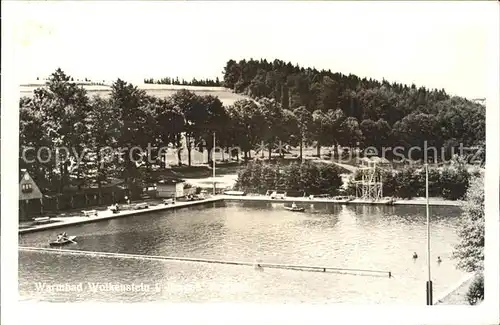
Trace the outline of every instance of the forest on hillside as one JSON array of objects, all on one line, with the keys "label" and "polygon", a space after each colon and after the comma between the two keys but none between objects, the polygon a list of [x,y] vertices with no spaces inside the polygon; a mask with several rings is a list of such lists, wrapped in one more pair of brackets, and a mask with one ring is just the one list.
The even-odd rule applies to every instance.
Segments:
[{"label": "forest on hillside", "polygon": [[[332,145],[389,147],[402,146],[406,148],[414,146],[423,147],[426,140],[428,146],[449,149],[458,147],[460,143],[467,147],[484,147],[485,139],[485,106],[461,97],[451,97],[442,89],[432,89],[390,82],[386,80],[379,81],[323,70],[319,71],[313,68],[305,68],[278,60],[249,60],[229,60],[224,69],[223,86],[256,99],[265,98],[272,100],[279,109],[292,112],[301,118],[301,128],[306,138],[315,140],[326,146]],[[324,129],[325,136],[318,136],[319,129]]]},{"label": "forest on hillside", "polygon": [[178,77],[174,78],[169,77],[165,77],[160,79],[148,78],[144,79],[144,84],[151,84],[174,85],[194,86],[211,87],[218,87],[223,86],[218,77],[215,80],[211,79],[199,79],[194,78],[190,81],[186,81],[185,79],[179,79]]}]

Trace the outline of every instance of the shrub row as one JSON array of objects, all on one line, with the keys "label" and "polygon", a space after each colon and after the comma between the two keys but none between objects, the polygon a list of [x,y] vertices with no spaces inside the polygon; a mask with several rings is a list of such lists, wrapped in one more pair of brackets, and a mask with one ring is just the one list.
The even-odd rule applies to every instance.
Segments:
[{"label": "shrub row", "polygon": [[241,170],[238,175],[238,179],[235,187],[240,190],[253,193],[264,193],[268,190],[286,190],[290,192],[303,192],[309,194],[326,194],[335,195],[338,191],[342,182],[340,175],[340,170],[336,165],[307,162],[284,165],[277,163],[267,163],[256,161],[248,164],[245,169]]},{"label": "shrub row", "polygon": [[[463,166],[438,167],[429,168],[429,196],[434,197],[441,197],[445,199],[454,200],[463,198],[467,191],[471,177],[475,176],[477,172],[471,173]],[[399,171],[377,170],[377,175],[380,176],[383,182],[383,195],[403,198],[424,197],[426,188],[425,185],[426,177],[424,168],[417,168],[408,166]],[[351,181],[348,187],[348,193],[355,196],[356,190],[355,183]],[[354,177],[355,180],[361,180],[363,173],[359,170]]]}]

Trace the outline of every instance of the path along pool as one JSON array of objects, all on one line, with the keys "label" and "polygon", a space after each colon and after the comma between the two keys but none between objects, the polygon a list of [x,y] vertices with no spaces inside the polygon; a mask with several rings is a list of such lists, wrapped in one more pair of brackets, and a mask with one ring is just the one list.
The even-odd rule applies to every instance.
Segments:
[{"label": "path along pool", "polygon": [[[218,202],[176,210],[158,212],[32,233],[19,236],[19,245],[27,247],[48,247],[48,241],[61,231],[77,236],[78,244],[65,245],[64,249],[241,261],[309,265],[390,271],[393,277],[299,271],[267,268],[261,269],[245,266],[169,261],[154,261],[138,258],[132,259],[71,255],[58,253],[19,251],[19,285],[20,299],[26,301],[75,302],[234,302],[257,303],[378,303],[425,304],[425,283],[427,279],[425,206],[346,206],[323,203],[304,204],[305,212],[299,213],[285,210],[282,203],[254,202]],[[432,206],[431,211],[431,262],[434,296],[439,296],[464,277],[464,273],[455,269],[455,261],[451,259],[453,248],[458,241],[456,230],[461,209],[457,207],[442,207]],[[412,257],[414,251],[420,256],[415,261]],[[439,255],[444,262],[436,263]]]}]

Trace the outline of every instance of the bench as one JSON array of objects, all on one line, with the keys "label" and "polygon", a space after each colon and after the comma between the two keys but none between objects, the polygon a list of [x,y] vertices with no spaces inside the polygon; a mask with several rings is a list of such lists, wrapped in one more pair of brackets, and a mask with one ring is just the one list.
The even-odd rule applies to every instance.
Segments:
[{"label": "bench", "polygon": [[36,224],[42,224],[49,223],[51,221],[50,217],[37,217],[33,219],[33,222]]},{"label": "bench", "polygon": [[83,213],[85,217],[97,216],[97,211],[95,210],[83,210],[82,213]]},{"label": "bench", "polygon": [[174,204],[175,204],[175,200],[171,198],[169,199],[164,199],[163,202],[165,205]]},{"label": "bench", "polygon": [[146,203],[139,203],[134,206],[134,207],[136,210],[145,209],[149,208],[149,205]]}]

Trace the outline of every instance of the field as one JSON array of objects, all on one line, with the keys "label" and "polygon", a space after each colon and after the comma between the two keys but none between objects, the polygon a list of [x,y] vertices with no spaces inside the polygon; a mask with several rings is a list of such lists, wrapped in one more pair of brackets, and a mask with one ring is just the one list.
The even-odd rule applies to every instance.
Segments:
[{"label": "field", "polygon": [[[168,97],[172,95],[177,91],[183,89],[189,90],[201,96],[206,95],[212,95],[218,97],[224,105],[232,105],[235,101],[243,99],[249,99],[248,97],[234,93],[229,89],[222,87],[207,87],[191,86],[169,85],[145,84],[138,84],[137,87],[146,91],[148,95],[156,96],[162,98]],[[90,85],[82,85],[88,92],[89,96],[97,95],[107,97],[110,93],[112,89],[108,86]],[[35,89],[43,87],[43,84],[20,85],[20,97],[32,97]]]}]

